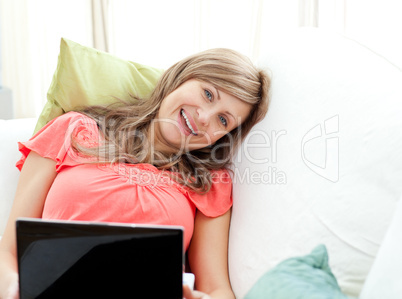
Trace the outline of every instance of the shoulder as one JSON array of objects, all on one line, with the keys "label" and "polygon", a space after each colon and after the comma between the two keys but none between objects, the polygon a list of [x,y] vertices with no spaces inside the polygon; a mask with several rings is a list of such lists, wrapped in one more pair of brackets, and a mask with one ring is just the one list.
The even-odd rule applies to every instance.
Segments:
[{"label": "shoulder", "polygon": [[231,208],[232,204],[232,180],[229,171],[225,169],[217,170],[210,171],[211,173],[212,184],[211,188],[207,193],[203,194],[199,194],[191,190],[188,194],[190,199],[201,212],[205,215],[209,217],[217,217],[224,214]]},{"label": "shoulder", "polygon": [[52,131],[57,130],[61,133],[65,132],[65,136],[68,140],[70,135],[74,137],[82,135],[97,135],[98,131],[98,126],[95,120],[88,116],[78,112],[73,111],[64,114],[56,118],[46,125],[45,130],[47,126],[52,127]]},{"label": "shoulder", "polygon": [[226,169],[221,169],[217,170],[212,170],[211,173],[212,182],[213,186],[217,186],[232,185],[232,179],[228,170]]},{"label": "shoulder", "polygon": [[85,146],[90,147],[98,145],[99,137],[99,131],[98,126],[95,120],[88,116],[78,112],[72,111],[59,116],[51,121],[38,132],[35,137],[41,137],[42,139],[47,136],[53,141],[48,146],[52,145],[58,148],[63,145],[66,149],[70,147],[72,140],[75,143]]},{"label": "shoulder", "polygon": [[211,171],[211,175],[212,183],[211,188],[207,194],[209,198],[224,197],[228,199],[230,198],[230,202],[231,202],[232,192],[232,179],[228,170],[224,169],[219,169],[221,170],[215,170]]},{"label": "shoulder", "polygon": [[83,125],[87,125],[91,126],[96,125],[96,122],[91,118],[79,112],[72,111],[61,115],[53,119],[38,131],[35,135],[39,135],[51,132],[52,134],[58,131],[68,131],[78,126]]},{"label": "shoulder", "polygon": [[75,111],[71,111],[64,114],[52,120],[49,124],[56,123],[60,124],[65,123],[70,125],[79,124],[87,124],[91,125],[96,124],[95,120],[88,116],[84,114]]},{"label": "shoulder", "polygon": [[43,157],[52,159],[57,162],[57,166],[56,170],[59,171],[63,165],[73,165],[76,161],[71,157],[75,157],[76,155],[71,149],[71,143],[72,137],[81,144],[90,146],[94,144],[96,145],[98,140],[98,130],[95,121],[89,117],[77,112],[69,112],[58,117],[49,122],[27,141],[17,143],[22,154],[22,158],[17,162],[17,166],[20,170],[31,150],[34,151]]}]

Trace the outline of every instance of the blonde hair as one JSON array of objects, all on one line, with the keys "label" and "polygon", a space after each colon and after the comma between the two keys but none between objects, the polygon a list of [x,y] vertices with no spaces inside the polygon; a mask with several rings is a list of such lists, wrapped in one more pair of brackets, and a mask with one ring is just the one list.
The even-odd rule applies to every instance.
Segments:
[{"label": "blonde hair", "polygon": [[[161,170],[168,170],[176,174],[172,176],[175,180],[201,194],[210,190],[212,183],[211,171],[230,167],[232,157],[245,137],[256,123],[262,120],[267,113],[269,102],[268,96],[270,80],[265,72],[256,68],[248,58],[235,51],[228,49],[212,49],[188,57],[175,64],[163,73],[149,99],[137,99],[137,103],[107,107],[89,107],[81,111],[94,119],[105,137],[105,143],[98,148],[96,154],[93,148],[84,148],[73,140],[73,147],[77,150],[86,154],[97,155],[102,162],[123,163],[147,163],[152,164]],[[246,120],[239,126],[221,138],[212,145],[198,150],[190,151],[177,155],[169,155],[155,151],[152,147],[152,140],[147,140],[152,123],[158,112],[163,99],[189,79],[194,79],[208,83],[225,92],[243,101],[252,105],[252,110]]]}]

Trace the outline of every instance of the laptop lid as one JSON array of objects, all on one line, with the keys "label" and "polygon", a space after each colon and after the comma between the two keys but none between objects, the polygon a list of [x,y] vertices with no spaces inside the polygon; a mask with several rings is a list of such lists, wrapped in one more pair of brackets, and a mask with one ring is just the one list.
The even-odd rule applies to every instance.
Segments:
[{"label": "laptop lid", "polygon": [[50,221],[38,219],[21,218],[16,221],[17,233],[17,245],[20,288],[20,299],[38,298],[42,299],[85,298],[163,298],[182,299],[183,247],[183,227],[170,226],[136,225],[113,224],[69,221]]}]

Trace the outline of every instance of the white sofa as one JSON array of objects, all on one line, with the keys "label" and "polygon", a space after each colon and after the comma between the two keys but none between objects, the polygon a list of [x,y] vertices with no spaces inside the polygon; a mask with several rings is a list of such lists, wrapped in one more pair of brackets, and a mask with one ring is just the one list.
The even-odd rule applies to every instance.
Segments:
[{"label": "white sofa", "polygon": [[17,142],[29,139],[33,132],[37,120],[30,118],[24,119],[0,120],[0,188],[1,192],[0,199],[0,236],[3,234],[8,217],[16,190],[19,175],[19,171],[14,165],[21,156],[18,150],[18,146]]},{"label": "white sofa", "polygon": [[[230,236],[229,260],[231,281],[236,294],[239,298],[243,297],[260,276],[286,258],[307,254],[320,243],[325,244],[328,250],[330,266],[345,294],[356,297],[360,294],[395,211],[396,204],[402,193],[402,71],[384,58],[357,42],[338,35],[314,29],[302,29],[295,32],[264,40],[261,50],[259,64],[269,68],[272,74],[272,102],[267,117],[255,127],[236,159],[237,180],[233,189],[234,203]],[[400,298],[402,291],[395,297],[385,295],[393,289],[384,287],[382,296],[370,297],[374,292],[365,292],[365,298]],[[402,280],[401,270],[398,277],[391,272],[383,274],[385,280],[394,281]],[[389,258],[396,265],[402,258],[394,255]],[[364,287],[372,290],[370,285]]]},{"label": "white sofa", "polygon": [[[356,42],[340,36],[316,30],[305,29],[265,40],[261,48],[259,64],[272,72],[272,101],[267,118],[254,129],[236,157],[233,195],[234,203],[230,234],[229,255],[230,278],[237,297],[242,298],[262,274],[286,258],[305,254],[318,244],[325,244],[328,250],[331,267],[343,292],[351,296],[358,296],[364,286],[363,299],[380,298],[399,298],[391,295],[373,297],[373,294],[402,291],[393,285],[384,288],[376,282],[380,276],[388,282],[402,280],[402,274],[381,265],[377,266],[369,285],[364,285],[395,211],[402,190],[402,72],[385,59]],[[35,119],[0,120],[0,181],[1,187],[0,210],[0,236],[3,231],[16,187],[18,172],[14,165],[19,157],[16,141],[27,139],[33,131]],[[387,237],[388,243],[381,259],[395,259],[394,266],[400,265],[401,256],[387,254],[399,246],[393,246],[396,227]]]}]

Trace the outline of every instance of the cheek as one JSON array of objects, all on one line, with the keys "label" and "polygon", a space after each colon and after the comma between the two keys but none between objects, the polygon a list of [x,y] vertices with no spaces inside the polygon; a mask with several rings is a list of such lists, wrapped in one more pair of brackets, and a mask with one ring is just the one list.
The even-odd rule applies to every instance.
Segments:
[{"label": "cheek", "polygon": [[214,143],[227,134],[229,132],[219,132],[217,133],[212,133],[210,136],[208,142],[209,140],[209,145]]},{"label": "cheek", "polygon": [[163,138],[169,142],[175,142],[173,143],[179,142],[181,137],[181,133],[179,128],[176,123],[175,124],[172,120],[166,119],[162,121],[161,120],[159,127],[159,132]]}]

